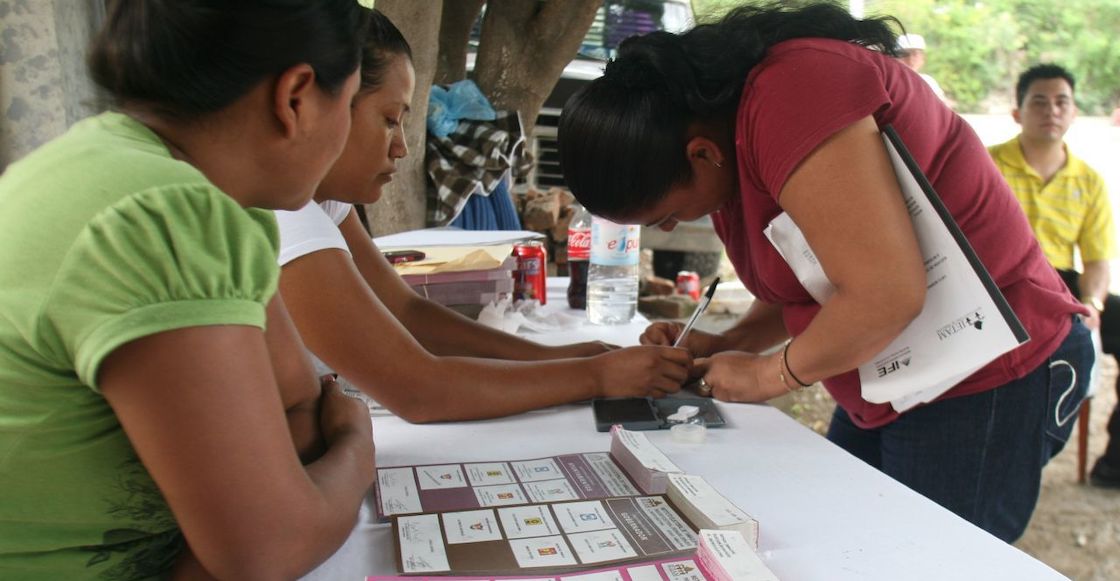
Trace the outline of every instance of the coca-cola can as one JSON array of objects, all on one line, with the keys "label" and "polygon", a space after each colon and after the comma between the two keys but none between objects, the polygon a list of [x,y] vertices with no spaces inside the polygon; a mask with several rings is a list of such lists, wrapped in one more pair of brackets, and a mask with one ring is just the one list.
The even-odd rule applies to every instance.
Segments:
[{"label": "coca-cola can", "polygon": [[691,271],[681,271],[677,274],[676,283],[676,290],[678,294],[686,295],[690,296],[693,300],[699,300],[701,291],[700,284],[700,278],[697,272]]},{"label": "coca-cola can", "polygon": [[545,248],[541,241],[528,241],[514,245],[513,255],[517,257],[517,268],[514,274],[514,300],[532,300],[537,301],[542,305],[546,304],[547,264],[547,257]]}]

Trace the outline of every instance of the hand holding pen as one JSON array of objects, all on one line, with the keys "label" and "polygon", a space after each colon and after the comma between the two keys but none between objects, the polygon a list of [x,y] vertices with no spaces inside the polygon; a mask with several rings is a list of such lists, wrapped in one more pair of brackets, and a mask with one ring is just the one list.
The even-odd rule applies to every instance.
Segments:
[{"label": "hand holding pen", "polygon": [[[685,340],[698,320],[707,309],[711,301],[720,280],[718,276],[710,285],[706,293],[701,299],[699,304],[672,345],[675,347],[683,346]],[[703,378],[700,378],[697,384],[697,390],[700,395],[710,396],[712,392],[712,389]]]},{"label": "hand holding pen", "polygon": [[718,284],[721,278],[716,277],[710,285],[706,293],[701,299],[699,304],[673,343],[673,347],[678,347],[683,345],[685,339],[695,324],[710,304]]},{"label": "hand holding pen", "polygon": [[696,322],[708,307],[719,281],[718,277],[710,286],[688,322],[682,327],[680,323],[674,322],[660,322],[650,325],[643,333],[640,338],[640,343],[644,345],[668,345],[687,348],[694,357],[705,357],[711,355],[717,347],[718,336],[701,331],[692,329]]}]

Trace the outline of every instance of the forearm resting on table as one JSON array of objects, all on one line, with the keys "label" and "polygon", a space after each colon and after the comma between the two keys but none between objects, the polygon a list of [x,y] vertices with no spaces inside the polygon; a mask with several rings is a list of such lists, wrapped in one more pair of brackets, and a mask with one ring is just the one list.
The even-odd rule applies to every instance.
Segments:
[{"label": "forearm resting on table", "polygon": [[[339,228],[350,250],[350,257],[320,252],[310,260],[301,259],[302,264],[285,265],[285,274],[289,291],[297,284],[308,286],[328,275],[330,280],[343,279],[347,285],[365,284],[373,294],[366,300],[383,304],[418,342],[432,354],[516,360],[549,359],[571,355],[562,350],[547,347],[486,327],[448,308],[419,296],[401,278],[372,242],[352,211]],[[369,307],[350,302],[352,308],[363,311]],[[348,293],[348,299],[353,301],[355,293]]]},{"label": "forearm resting on table", "polygon": [[403,302],[397,317],[409,331],[427,350],[436,355],[448,355],[526,361],[556,358],[555,349],[485,326],[443,306],[416,295]]},{"label": "forearm resting on table", "polygon": [[432,357],[419,369],[406,369],[396,365],[382,366],[379,377],[365,372],[361,375],[369,382],[384,382],[383,386],[360,386],[363,390],[374,395],[382,405],[409,422],[420,423],[501,417],[544,407],[592,398],[598,395],[598,379],[592,367],[585,361],[572,359],[537,362],[522,362],[453,357]]}]

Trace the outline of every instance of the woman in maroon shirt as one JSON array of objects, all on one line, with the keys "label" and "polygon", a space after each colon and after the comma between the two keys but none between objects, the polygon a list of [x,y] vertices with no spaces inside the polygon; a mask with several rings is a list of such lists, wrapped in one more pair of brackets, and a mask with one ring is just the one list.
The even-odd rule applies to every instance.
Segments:
[{"label": "woman in maroon shirt", "polygon": [[[1042,465],[1063,447],[1085,389],[1093,354],[1087,332],[1076,316],[1083,311],[1045,261],[1016,202],[973,131],[938,99],[918,76],[893,59],[895,36],[885,19],[857,21],[838,7],[821,3],[798,10],[743,7],[715,23],[678,35],[660,32],[628,40],[600,78],[566,104],[560,125],[561,162],[572,193],[593,213],[670,230],[678,223],[711,214],[738,274],[758,299],[739,324],[722,334],[691,333],[686,344],[697,358],[696,372],[714,396],[725,401],[763,401],[820,380],[839,403],[828,437],[865,461],[1008,542],[1021,536],[1037,499]],[[1031,340],[981,369],[935,401],[900,414],[888,405],[863,401],[856,369],[886,347],[920,312],[925,300],[926,274],[916,237],[879,132],[886,124],[895,127],[1030,334]],[[805,236],[836,291],[824,305],[815,303],[762,232],[781,212],[787,212]],[[664,344],[674,341],[680,325],[659,322],[645,331],[643,343]]]}]

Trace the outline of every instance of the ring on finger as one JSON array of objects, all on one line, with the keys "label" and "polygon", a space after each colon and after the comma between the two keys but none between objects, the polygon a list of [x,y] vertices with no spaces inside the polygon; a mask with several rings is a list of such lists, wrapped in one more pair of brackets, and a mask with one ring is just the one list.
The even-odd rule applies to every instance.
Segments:
[{"label": "ring on finger", "polygon": [[697,387],[699,394],[704,395],[710,395],[712,392],[712,387],[703,377],[698,381]]}]

